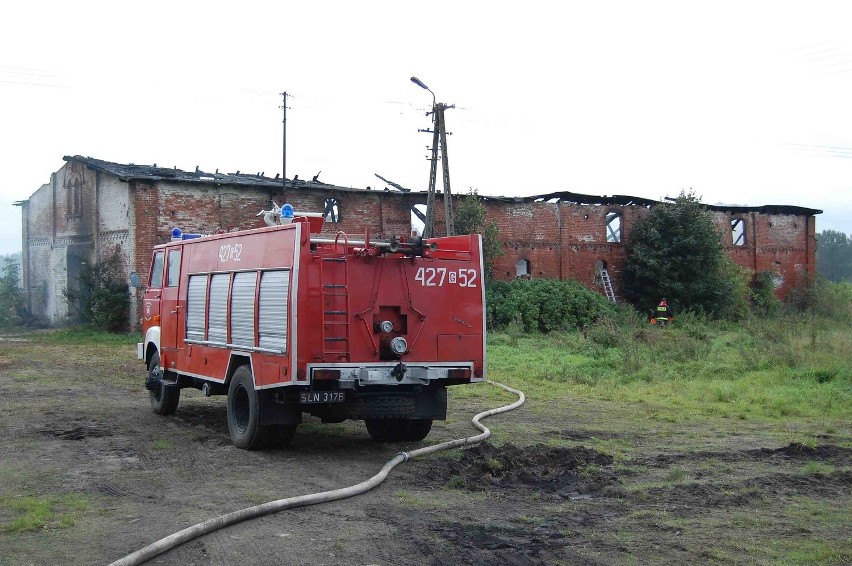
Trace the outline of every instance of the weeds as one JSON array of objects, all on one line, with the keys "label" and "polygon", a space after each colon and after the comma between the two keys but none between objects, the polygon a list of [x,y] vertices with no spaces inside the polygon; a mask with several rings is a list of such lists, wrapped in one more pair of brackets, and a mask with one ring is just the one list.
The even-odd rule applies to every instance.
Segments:
[{"label": "weeds", "polygon": [[17,533],[31,531],[64,528],[73,526],[79,513],[89,508],[89,502],[84,496],[76,494],[68,494],[61,496],[6,496],[0,497],[0,510],[6,509],[13,515],[14,519],[0,524],[0,531]]},{"label": "weeds", "polygon": [[807,463],[803,466],[801,470],[801,474],[806,475],[829,474],[836,470],[833,465],[826,464],[822,462],[813,461]]},{"label": "weeds", "polygon": [[672,483],[683,483],[689,480],[689,477],[685,470],[678,468],[672,468],[666,473],[665,478],[666,481]]},{"label": "weeds", "polygon": [[[683,422],[700,415],[749,420],[799,418],[838,420],[852,412],[852,341],[850,327],[831,320],[809,317],[801,318],[751,319],[740,325],[706,320],[698,315],[684,315],[676,324],[663,330],[650,327],[636,316],[621,312],[592,324],[585,339],[582,332],[539,334],[489,335],[488,368],[491,377],[520,385],[545,400],[580,394],[606,400],[646,404],[651,419],[666,422]],[[819,340],[812,346],[811,327],[819,328]]]},{"label": "weeds", "polygon": [[161,439],[154,442],[153,446],[155,450],[163,450],[171,448],[174,446],[174,442],[170,439]]},{"label": "weeds", "polygon": [[34,339],[42,342],[56,344],[101,345],[133,345],[142,341],[140,333],[135,332],[127,333],[114,333],[96,329],[90,327],[82,326],[41,333],[33,335]]}]

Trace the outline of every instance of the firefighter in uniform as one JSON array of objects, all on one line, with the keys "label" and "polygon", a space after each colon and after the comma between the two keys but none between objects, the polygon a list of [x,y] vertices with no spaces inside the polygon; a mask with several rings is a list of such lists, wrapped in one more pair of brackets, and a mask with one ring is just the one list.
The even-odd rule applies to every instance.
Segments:
[{"label": "firefighter in uniform", "polygon": [[655,310],[651,320],[651,324],[660,324],[664,325],[673,321],[673,315],[672,311],[668,305],[666,299],[662,298]]}]

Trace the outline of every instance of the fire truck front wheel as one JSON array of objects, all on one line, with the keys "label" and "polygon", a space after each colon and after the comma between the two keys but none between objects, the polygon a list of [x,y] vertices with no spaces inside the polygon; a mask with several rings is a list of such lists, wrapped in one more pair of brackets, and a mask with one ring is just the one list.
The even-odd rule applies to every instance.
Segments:
[{"label": "fire truck front wheel", "polygon": [[260,419],[260,403],[259,392],[255,390],[251,370],[245,365],[238,368],[232,376],[228,392],[227,413],[229,431],[233,444],[239,448],[251,450],[263,447],[268,431],[266,427],[261,426]]},{"label": "fire truck front wheel", "polygon": [[169,415],[174,413],[178,407],[180,396],[180,388],[175,385],[167,384],[162,381],[162,369],[160,365],[160,357],[158,353],[154,353],[149,362],[149,370],[148,381],[150,384],[149,396],[152,409],[156,414],[165,415]]}]

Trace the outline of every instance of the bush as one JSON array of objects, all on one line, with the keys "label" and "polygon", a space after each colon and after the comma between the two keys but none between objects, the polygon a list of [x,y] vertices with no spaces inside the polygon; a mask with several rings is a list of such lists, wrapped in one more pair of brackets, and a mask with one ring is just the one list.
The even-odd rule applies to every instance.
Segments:
[{"label": "bush", "polygon": [[818,244],[816,254],[816,262],[817,272],[830,281],[838,283],[844,281],[852,281],[852,239],[844,233],[832,230],[823,230],[818,236]]},{"label": "bush", "polygon": [[775,285],[772,272],[762,271],[755,274],[751,287],[751,298],[753,306],[756,312],[765,316],[775,316],[779,311],[781,306],[781,302],[775,294]]},{"label": "bush", "polygon": [[804,313],[826,317],[841,322],[852,323],[852,283],[834,283],[822,277],[809,277],[805,276],[788,292],[784,307],[787,312],[793,314],[800,314]]},{"label": "bush", "polygon": [[578,328],[591,323],[606,315],[611,315],[615,313],[614,305],[601,295],[587,289],[575,281],[561,281],[553,279],[516,279],[510,283],[493,281],[486,288],[486,299],[487,315],[492,327],[502,329],[518,323],[525,332],[535,331],[548,332]]},{"label": "bush", "polygon": [[593,343],[604,348],[615,348],[620,346],[626,342],[629,336],[613,317],[604,317],[596,324],[592,326],[588,333],[589,340]]},{"label": "bush", "polygon": [[123,330],[127,326],[130,301],[126,271],[120,249],[116,247],[112,252],[99,261],[84,264],[80,272],[79,289],[68,288],[63,292],[70,309],[80,314],[84,322],[96,328],[113,331]]},{"label": "bush", "polygon": [[622,277],[622,288],[627,299],[643,312],[648,312],[662,297],[666,297],[676,312],[687,310],[706,313],[718,319],[739,316],[742,309],[742,289],[737,277],[732,277],[738,270],[727,257],[709,211],[693,193],[682,192],[673,203],[661,203],[652,207],[647,215],[639,219],[633,227],[625,248],[626,256]]},{"label": "bush", "polygon": [[459,200],[454,214],[455,228],[456,234],[467,234],[478,233],[482,235],[482,250],[484,269],[484,279],[488,282],[492,281],[494,260],[503,255],[499,237],[498,225],[493,221],[486,223],[486,210],[476,189],[471,189],[468,194]]},{"label": "bush", "polygon": [[18,264],[10,258],[6,258],[2,277],[0,277],[0,327],[10,327],[20,323],[25,316],[25,297],[19,283],[20,277],[20,269]]},{"label": "bush", "polygon": [[698,340],[705,341],[709,339],[708,322],[707,317],[700,313],[687,312],[677,318],[676,327],[678,330],[691,338]]}]

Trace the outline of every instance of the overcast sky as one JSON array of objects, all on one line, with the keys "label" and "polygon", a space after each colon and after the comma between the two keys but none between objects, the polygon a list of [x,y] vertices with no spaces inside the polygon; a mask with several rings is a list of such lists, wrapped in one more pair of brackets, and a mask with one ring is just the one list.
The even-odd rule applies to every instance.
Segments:
[{"label": "overcast sky", "polygon": [[430,126],[431,95],[408,81],[415,74],[435,92],[439,101],[457,105],[447,113],[449,156],[453,192],[513,196],[565,190],[593,194],[625,194],[658,199],[691,188],[709,204],[786,204],[821,209],[816,229],[852,230],[852,2],[492,2],[209,2],[48,2],[33,0],[5,5],[0,40],[0,254],[21,250],[20,210],[11,203],[27,198],[64,164],[62,156],[80,154],[111,161],[226,172],[281,173],[281,91],[289,91],[287,173],[345,186],[384,188],[376,173],[416,191],[428,188],[430,135],[416,131]]}]

